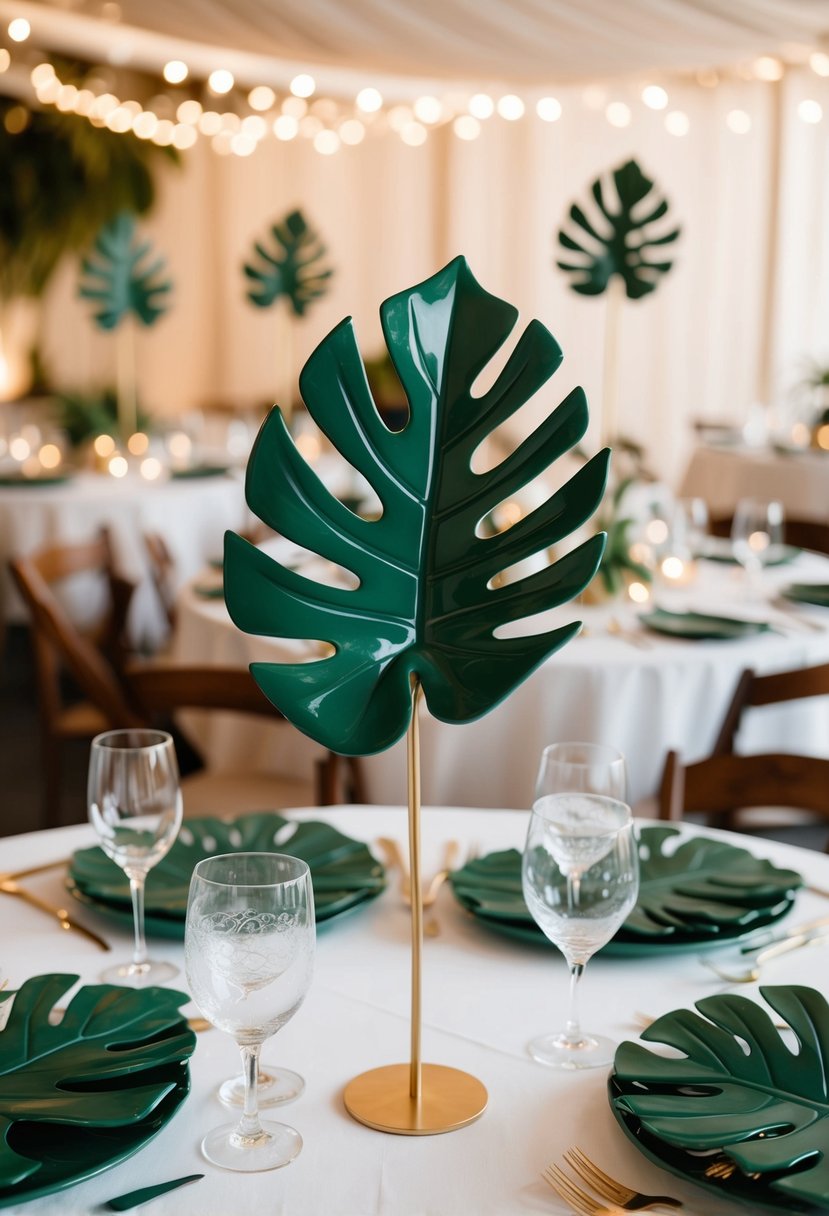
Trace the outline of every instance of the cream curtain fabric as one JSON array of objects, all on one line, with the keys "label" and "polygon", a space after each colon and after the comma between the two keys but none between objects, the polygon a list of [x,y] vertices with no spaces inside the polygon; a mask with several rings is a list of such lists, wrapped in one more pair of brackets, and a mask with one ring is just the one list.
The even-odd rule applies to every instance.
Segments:
[{"label": "cream curtain fabric", "polygon": [[[565,113],[558,122],[488,120],[478,141],[464,144],[447,129],[434,132],[424,147],[408,148],[389,132],[325,158],[304,141],[265,140],[250,158],[219,157],[203,144],[183,155],[183,169],[165,174],[159,208],[146,228],[168,258],[175,285],[174,308],[153,330],[139,334],[141,393],[149,408],[164,415],[220,401],[240,410],[266,405],[285,379],[277,365],[274,312],[247,305],[241,267],[254,239],[290,207],[300,206],[326,240],[336,273],[330,294],[294,327],[292,380],[319,339],[345,315],[353,314],[363,351],[370,356],[382,346],[377,309],[382,298],[427,277],[457,253],[465,254],[483,285],[521,308],[521,326],[537,316],[557,335],[566,361],[552,383],[513,425],[521,432],[578,382],[587,389],[595,419],[591,437],[598,439],[605,304],[573,294],[555,264],[555,235],[571,199],[583,195],[594,176],[634,155],[661,186],[683,231],[673,269],[652,297],[625,304],[621,323],[620,428],[647,445],[657,471],[670,478],[682,470],[690,440],[691,417],[743,419],[753,401],[783,410],[806,356],[829,358],[829,82],[805,70],[789,72],[781,85],[739,82],[717,88],[671,85],[671,106],[685,110],[692,124],[685,138],[668,135],[661,115],[635,105],[633,125],[622,131],[609,126],[602,113],[585,108],[580,89],[559,90]],[[113,379],[115,357],[111,341],[96,332],[75,295],[78,267],[66,265],[47,302],[45,353],[58,384],[79,386]],[[806,95],[822,101],[826,118],[812,127],[798,119],[796,106]],[[751,114],[749,134],[737,137],[724,121],[734,107]]]}]

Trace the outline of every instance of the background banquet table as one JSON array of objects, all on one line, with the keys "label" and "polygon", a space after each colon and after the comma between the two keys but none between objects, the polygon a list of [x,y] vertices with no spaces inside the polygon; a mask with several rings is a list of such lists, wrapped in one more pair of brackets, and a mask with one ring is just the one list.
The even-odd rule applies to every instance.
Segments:
[{"label": "background banquet table", "polygon": [[[423,798],[426,804],[529,807],[538,758],[544,746],[552,741],[585,740],[617,746],[628,758],[631,802],[636,803],[655,794],[667,749],[678,748],[689,762],[707,754],[741,672],[751,666],[761,673],[829,661],[829,612],[804,608],[802,616],[818,628],[782,620],[783,633],[766,633],[736,641],[689,642],[637,631],[634,639],[608,634],[614,621],[635,628],[633,607],[570,605],[549,615],[549,624],[584,619],[585,633],[550,658],[502,705],[478,721],[460,727],[436,721],[424,711],[422,720]],[[232,624],[222,599],[204,597],[206,575],[182,592],[171,653],[178,662],[242,665],[255,661],[297,660],[309,654],[305,642],[245,635]],[[267,724],[219,715],[189,715],[183,722],[213,771],[274,771],[309,776],[316,746],[297,734],[277,743]],[[739,742],[747,750],[787,750],[829,755],[829,706],[822,700],[753,714]],[[369,798],[379,804],[405,801],[405,740],[387,751],[363,760]],[[698,584],[672,596],[741,610],[741,571],[722,563],[700,562]],[[796,561],[764,572],[764,587],[770,592],[795,580],[829,581],[829,559],[805,553]]]},{"label": "background banquet table", "polygon": [[[576,1143],[609,1171],[650,1192],[667,1192],[683,1199],[689,1216],[723,1215],[723,1202],[653,1167],[628,1143],[608,1108],[605,1070],[559,1075],[531,1062],[524,1049],[530,1037],[561,1022],[566,1006],[567,972],[557,952],[497,935],[473,920],[444,888],[435,907],[441,932],[424,943],[423,1059],[466,1069],[481,1079],[489,1090],[489,1108],[479,1122],[453,1134],[415,1139],[371,1132],[347,1117],[340,1098],[345,1083],[362,1070],[407,1059],[409,1018],[409,920],[392,873],[388,889],[372,904],[332,922],[319,932],[315,978],[304,1006],[267,1048],[266,1057],[303,1073],[307,1091],[281,1113],[304,1136],[303,1154],[284,1170],[255,1175],[230,1174],[209,1166],[199,1157],[200,1136],[226,1117],[213,1095],[218,1082],[237,1068],[237,1049],[229,1038],[214,1029],[200,1034],[193,1059],[191,1096],[161,1134],[132,1159],[63,1193],[6,1209],[14,1213],[85,1216],[111,1197],[163,1180],[203,1171],[207,1179],[154,1201],[157,1216],[225,1216],[232,1211],[266,1212],[275,1216],[447,1216],[514,1216],[518,1212],[561,1213],[567,1211],[540,1179],[540,1170]],[[598,957],[589,965],[583,987],[583,1023],[619,1039],[636,1037],[635,1012],[659,1015],[721,989],[693,953],[638,958]],[[76,973],[91,983],[111,957],[128,956],[129,932],[84,907],[76,916],[110,940],[114,956],[106,955],[78,934],[62,932],[49,917],[9,896],[0,896],[1,972],[12,988],[36,972]],[[483,851],[522,844],[528,816],[516,811],[437,809],[423,814],[425,875],[440,868],[443,843],[452,838]],[[405,841],[406,811],[397,807],[347,807],[297,811],[297,817],[323,818],[369,844],[382,834]],[[92,830],[85,825],[4,840],[4,868],[12,870],[66,855],[93,842]],[[763,840],[751,841],[752,852],[799,871],[809,883],[829,889],[829,856]],[[823,984],[814,948],[779,959],[764,976],[769,982]],[[827,913],[828,898],[803,891],[789,917],[797,922]],[[59,871],[26,884],[53,902],[65,898]],[[152,954],[184,965],[181,943],[152,941]],[[717,833],[737,844],[746,839]]]},{"label": "background banquet table", "polygon": [[[184,582],[221,550],[223,532],[228,528],[243,528],[249,516],[245,506],[241,476],[219,476],[149,481],[132,474],[122,478],[81,472],[64,482],[51,485],[0,486],[0,607],[7,620],[23,619],[26,612],[11,584],[7,568],[8,559],[55,543],[80,543],[94,538],[103,525],[110,529],[119,569],[138,586],[131,607],[131,633],[138,644],[157,641],[164,628],[161,611],[152,588],[142,536],[145,532],[156,531],[163,535],[175,560],[176,575]],[[90,610],[89,585],[78,579],[65,589],[65,603],[75,619],[83,625]]]},{"label": "background banquet table", "polygon": [[781,501],[788,517],[824,523],[829,522],[829,453],[810,449],[794,452],[780,452],[770,448],[700,446],[693,453],[681,481],[679,493],[681,497],[699,497],[705,500],[713,517],[730,515],[741,497]]}]

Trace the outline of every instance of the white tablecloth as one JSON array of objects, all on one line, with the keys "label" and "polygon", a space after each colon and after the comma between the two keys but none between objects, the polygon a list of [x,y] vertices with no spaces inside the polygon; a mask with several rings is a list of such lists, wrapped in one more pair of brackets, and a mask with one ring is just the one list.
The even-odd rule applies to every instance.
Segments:
[{"label": "white tablecloth", "polygon": [[[305,1139],[301,1156],[283,1170],[254,1175],[230,1174],[201,1160],[198,1145],[205,1132],[228,1118],[214,1096],[217,1084],[237,1069],[238,1051],[230,1039],[214,1029],[200,1034],[191,1066],[193,1092],[168,1126],[132,1160],[56,1196],[5,1209],[11,1213],[88,1216],[109,1198],[163,1180],[203,1171],[205,1180],[154,1201],[153,1216],[225,1216],[235,1212],[298,1216],[515,1216],[520,1213],[563,1213],[567,1211],[540,1179],[540,1170],[576,1143],[611,1172],[643,1189],[683,1198],[688,1216],[723,1215],[722,1202],[650,1165],[627,1141],[608,1108],[604,1069],[575,1075],[555,1073],[531,1061],[524,1050],[528,1039],[563,1022],[568,984],[565,966],[555,951],[523,944],[484,929],[461,909],[445,887],[436,906],[440,935],[426,940],[424,952],[423,1059],[468,1070],[489,1088],[489,1108],[477,1123],[448,1135],[411,1138],[375,1133],[348,1118],[340,1098],[347,1081],[365,1069],[409,1059],[409,917],[397,894],[395,875],[378,901],[325,927],[319,934],[315,977],[307,1000],[291,1022],[266,1047],[266,1058],[296,1069],[306,1078],[306,1093],[275,1116],[295,1125]],[[692,954],[641,959],[598,957],[589,964],[582,986],[583,1025],[618,1039],[636,1037],[635,1012],[657,1015],[719,990],[720,985]],[[114,949],[110,957],[75,933],[63,933],[44,913],[0,894],[0,968],[12,987],[38,972],[65,971],[93,983],[103,965],[130,952],[130,934],[86,908],[76,916],[104,934]],[[437,810],[423,813],[424,873],[439,869],[443,842],[452,838],[482,850],[523,845],[527,815],[517,812]],[[81,826],[3,840],[3,869],[14,869],[65,855],[92,842],[91,829]],[[346,832],[369,842],[383,834],[406,840],[403,808],[329,808],[323,816]],[[796,952],[768,967],[764,982],[815,984],[826,993],[825,949]],[[829,857],[765,841],[751,841],[752,852],[800,871],[809,882],[829,888]],[[827,913],[828,899],[804,891],[789,919],[798,922]],[[64,898],[59,871],[27,883],[55,903]],[[152,953],[184,965],[179,943],[156,941]],[[319,810],[297,813],[321,818]]]},{"label": "white tablecloth", "polygon": [[[93,538],[103,525],[110,528],[120,570],[138,585],[132,608],[131,629],[136,643],[156,641],[163,630],[160,608],[150,582],[142,535],[149,530],[162,533],[173,555],[177,577],[183,582],[192,577],[211,558],[221,554],[225,529],[241,529],[249,517],[245,506],[241,475],[149,482],[133,474],[122,479],[82,472],[65,483],[48,486],[0,487],[0,604],[7,619],[23,619],[26,611],[13,591],[5,563],[11,558],[53,543],[81,543]],[[67,606],[79,623],[85,623],[88,585],[74,579],[75,586],[65,588]]]},{"label": "white tablecloth", "polygon": [[681,483],[680,495],[686,497],[699,496],[707,502],[712,516],[722,516],[732,513],[739,499],[745,497],[781,501],[788,517],[829,523],[829,453],[808,450],[790,454],[779,453],[768,449],[700,447],[693,454]]},{"label": "white tablecloth", "polygon": [[[641,633],[644,648],[606,631],[609,620],[636,623],[631,609],[569,605],[549,615],[556,623],[584,619],[586,632],[552,657],[505,702],[479,721],[459,727],[438,722],[424,712],[422,723],[423,800],[434,805],[531,806],[537,764],[544,745],[559,741],[594,741],[619,747],[628,759],[630,800],[635,803],[655,794],[667,749],[678,748],[689,762],[707,754],[741,672],[748,667],[770,672],[829,660],[829,613],[817,607],[802,614],[822,628],[816,631],[785,622],[786,634],[768,633],[737,641],[690,642]],[[254,661],[295,659],[308,652],[303,642],[247,636],[233,625],[222,600],[201,598],[192,587],[182,593],[173,651],[177,660],[242,666]],[[280,771],[309,775],[316,746],[299,736],[277,746],[266,724],[213,714],[187,718],[187,728],[215,771]],[[765,710],[753,715],[739,745],[751,750],[773,749],[829,754],[829,704],[814,701]],[[384,804],[406,801],[404,741],[380,755],[364,759],[370,800]],[[740,608],[741,572],[729,566],[703,561],[698,584],[683,596]],[[769,591],[796,580],[829,581],[829,559],[804,554],[797,562],[766,571],[764,584]]]}]

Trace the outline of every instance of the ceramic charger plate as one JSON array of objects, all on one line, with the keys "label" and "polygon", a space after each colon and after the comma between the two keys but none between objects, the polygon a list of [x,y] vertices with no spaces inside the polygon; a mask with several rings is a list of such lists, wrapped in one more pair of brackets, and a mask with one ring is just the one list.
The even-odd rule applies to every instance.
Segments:
[{"label": "ceramic charger plate", "polygon": [[782,593],[786,599],[796,602],[817,605],[823,607],[829,607],[829,584],[825,583],[818,584],[793,584],[784,589]]},{"label": "ceramic charger plate", "polygon": [[13,1100],[0,1102],[6,1128],[0,1147],[0,1208],[59,1191],[104,1171],[133,1155],[164,1128],[189,1093],[188,1060],[196,1041],[179,1009],[190,997],[170,989],[152,988],[140,991],[105,984],[78,989],[58,1022],[51,1012],[78,976],[49,974],[30,978],[12,997],[11,1011],[0,1035],[0,1070],[14,1089]]},{"label": "ceramic charger plate", "polygon": [[745,620],[734,617],[718,616],[695,612],[673,612],[659,607],[650,612],[640,614],[638,620],[647,628],[665,635],[691,640],[727,640],[748,637],[769,631],[771,627],[768,622],[759,620]]},{"label": "ceramic charger plate", "polygon": [[[761,928],[777,921],[791,909],[795,892],[803,883],[800,875],[754,857],[749,851],[705,835],[684,836],[678,828],[646,825],[639,830],[640,890],[636,907],[615,937],[603,949],[603,953],[636,956],[673,951],[695,951],[733,944]],[[452,889],[459,902],[490,928],[539,944],[549,944],[529,912],[522,893],[520,853],[513,848],[472,861],[451,876]]]},{"label": "ceramic charger plate", "polygon": [[[192,869],[203,858],[225,853],[252,851],[284,852],[305,860],[311,870],[317,923],[323,922],[376,897],[386,887],[385,871],[364,843],[349,838],[329,824],[319,821],[293,821],[275,812],[259,812],[228,820],[209,818],[185,820],[171,851],[148,874],[145,897],[145,928],[150,935],[182,939]],[[132,923],[129,883],[123,871],[97,847],[76,851],[70,863],[67,884],[75,897],[102,912]]]},{"label": "ceramic charger plate", "polygon": [[695,1003],[697,1012],[679,1009],[656,1020],[640,1037],[647,1042],[670,1045],[670,1056],[649,1050],[643,1043],[623,1042],[618,1049],[609,1083],[610,1107],[626,1134],[647,1157],[675,1174],[754,1210],[768,1209],[789,1214],[829,1209],[829,1109],[825,1080],[829,1066],[829,1006],[820,992],[804,986],[772,986],[759,989],[762,997],[790,1029],[780,1032],[763,1006],[745,996],[730,993],[707,997]]}]

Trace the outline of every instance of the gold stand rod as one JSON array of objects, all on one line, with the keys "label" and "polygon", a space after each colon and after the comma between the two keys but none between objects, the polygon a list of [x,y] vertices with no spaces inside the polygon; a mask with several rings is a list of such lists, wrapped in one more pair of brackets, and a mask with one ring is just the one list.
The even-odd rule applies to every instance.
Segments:
[{"label": "gold stand rod", "polygon": [[420,812],[421,804],[419,727],[418,707],[423,690],[416,674],[410,675],[412,712],[407,737],[408,830],[409,834],[412,952],[411,973],[411,1028],[410,1097],[420,1104],[422,1093],[421,1044],[421,986],[423,927]]}]

